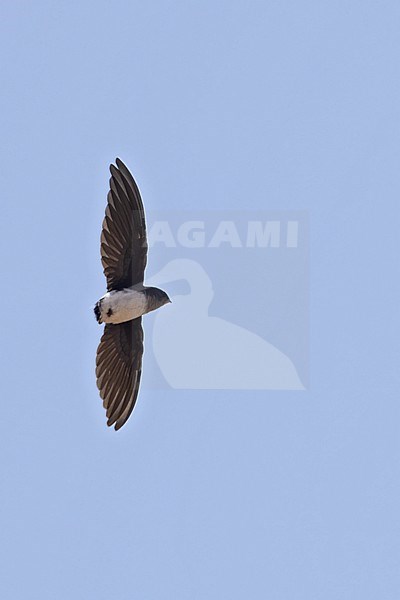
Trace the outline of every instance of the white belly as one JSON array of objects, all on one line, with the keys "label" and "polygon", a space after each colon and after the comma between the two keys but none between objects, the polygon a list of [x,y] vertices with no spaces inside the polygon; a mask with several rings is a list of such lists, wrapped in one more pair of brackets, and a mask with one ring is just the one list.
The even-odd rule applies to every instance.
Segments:
[{"label": "white belly", "polygon": [[135,290],[127,289],[120,291],[107,292],[101,299],[101,322],[115,324],[129,321],[145,314],[147,307],[147,302],[144,294]]}]

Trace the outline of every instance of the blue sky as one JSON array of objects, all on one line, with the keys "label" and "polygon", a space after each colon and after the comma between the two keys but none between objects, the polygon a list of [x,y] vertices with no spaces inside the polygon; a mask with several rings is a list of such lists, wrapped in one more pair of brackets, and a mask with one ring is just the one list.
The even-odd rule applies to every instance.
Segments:
[{"label": "blue sky", "polygon": [[[2,292],[0,298],[2,348],[1,522],[0,595],[8,600],[166,599],[397,600],[400,593],[398,570],[399,441],[398,258],[399,204],[399,48],[400,8],[397,2],[125,2],[38,2],[3,2],[0,8],[1,81]],[[155,210],[308,210],[310,227],[310,389],[305,393],[183,391],[143,389],[131,421],[117,434],[107,429],[92,370],[100,333],[91,306],[105,290],[99,258],[99,236],[108,182],[108,165],[119,155],[137,176],[145,203]]]}]

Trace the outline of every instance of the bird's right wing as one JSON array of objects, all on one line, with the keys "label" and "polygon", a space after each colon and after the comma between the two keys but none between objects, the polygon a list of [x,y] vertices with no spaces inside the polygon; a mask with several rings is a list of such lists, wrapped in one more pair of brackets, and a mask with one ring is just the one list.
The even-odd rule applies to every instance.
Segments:
[{"label": "bird's right wing", "polygon": [[123,426],[129,417],[135,405],[139,389],[143,350],[143,331],[141,323],[141,316],[131,321],[118,324],[106,324],[103,335],[97,350],[96,365],[96,373],[97,383],[108,420],[107,425],[111,426],[115,424],[116,431]]},{"label": "bird's right wing", "polygon": [[130,172],[121,160],[116,158],[116,166],[110,165],[111,176],[110,181],[110,190],[107,197],[108,201],[102,227],[101,240],[101,259],[107,281],[107,290],[120,290],[143,282],[147,256],[147,246],[146,229],[144,209],[139,190]]}]

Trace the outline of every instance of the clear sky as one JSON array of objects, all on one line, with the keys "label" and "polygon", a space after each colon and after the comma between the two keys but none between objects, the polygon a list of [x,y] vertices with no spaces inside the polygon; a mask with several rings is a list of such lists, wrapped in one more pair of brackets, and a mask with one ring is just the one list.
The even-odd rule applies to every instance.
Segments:
[{"label": "clear sky", "polygon": [[[6,600],[131,600],[243,600],[397,600],[399,596],[399,267],[399,94],[400,7],[397,1],[287,1],[67,2],[4,0],[0,8],[1,80],[1,322],[1,513],[0,596]],[[108,164],[119,155],[136,174],[146,205],[155,210],[244,209],[308,211],[310,227],[310,388],[304,392],[186,391],[143,388],[131,421],[118,433],[107,429],[92,370],[100,332],[91,309],[105,289],[99,257],[99,236],[108,182]]]}]

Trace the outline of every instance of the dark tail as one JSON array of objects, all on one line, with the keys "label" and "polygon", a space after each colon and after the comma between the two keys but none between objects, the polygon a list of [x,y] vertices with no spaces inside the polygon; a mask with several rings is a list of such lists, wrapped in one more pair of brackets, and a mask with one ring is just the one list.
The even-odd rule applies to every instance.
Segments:
[{"label": "dark tail", "polygon": [[100,305],[100,301],[98,301],[95,306],[94,308],[94,312],[96,319],[99,324],[101,323],[101,314]]}]

